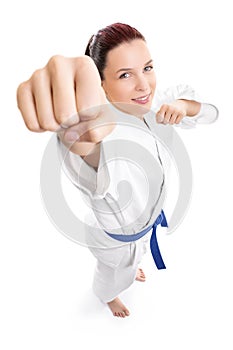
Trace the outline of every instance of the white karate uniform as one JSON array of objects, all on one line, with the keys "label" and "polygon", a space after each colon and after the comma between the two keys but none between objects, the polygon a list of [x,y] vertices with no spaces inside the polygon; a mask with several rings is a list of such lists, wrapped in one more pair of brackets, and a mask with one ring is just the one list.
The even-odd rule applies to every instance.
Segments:
[{"label": "white karate uniform", "polygon": [[[89,165],[79,156],[67,150],[63,144],[59,142],[59,150],[63,157],[66,153],[63,165],[66,173],[75,186],[81,190],[83,195],[92,208],[92,212],[86,217],[86,243],[97,260],[93,284],[93,289],[96,295],[104,302],[108,302],[112,300],[131,285],[135,279],[138,266],[146,249],[149,233],[138,240],[128,243],[120,242],[108,236],[106,232],[129,235],[137,233],[154,223],[163,208],[165,193],[166,173],[168,169],[169,158],[163,146],[157,138],[155,130],[156,125],[155,113],[150,112],[144,116],[143,120],[119,111],[119,122],[111,133],[102,140],[100,148],[100,158],[97,171]],[[156,91],[153,110],[157,111],[162,104],[172,102],[177,99],[196,100],[195,92],[188,86],[181,85],[169,89],[162,93]],[[184,117],[179,126],[185,128],[192,128],[198,123],[212,123],[217,119],[218,111],[213,105],[202,103],[201,110],[195,117]],[[171,141],[174,128],[169,126],[167,136]],[[127,155],[124,158],[124,148]]]}]

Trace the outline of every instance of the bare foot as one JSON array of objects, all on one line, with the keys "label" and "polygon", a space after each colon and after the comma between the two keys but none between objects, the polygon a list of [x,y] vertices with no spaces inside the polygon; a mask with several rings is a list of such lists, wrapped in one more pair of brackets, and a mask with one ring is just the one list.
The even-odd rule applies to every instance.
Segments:
[{"label": "bare foot", "polygon": [[107,303],[112,312],[114,316],[121,317],[129,316],[129,311],[124,305],[118,297],[116,298],[110,302]]},{"label": "bare foot", "polygon": [[135,279],[138,281],[145,282],[146,278],[144,273],[142,269],[140,267],[137,271],[137,274]]}]

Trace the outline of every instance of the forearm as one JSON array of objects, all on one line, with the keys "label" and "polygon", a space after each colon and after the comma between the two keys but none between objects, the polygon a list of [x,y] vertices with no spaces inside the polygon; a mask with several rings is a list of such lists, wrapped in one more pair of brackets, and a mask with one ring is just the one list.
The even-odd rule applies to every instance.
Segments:
[{"label": "forearm", "polygon": [[99,163],[100,155],[100,142],[96,144],[92,144],[92,147],[88,154],[84,155],[81,155],[82,159],[88,164],[91,166],[97,171]]},{"label": "forearm", "polygon": [[180,109],[185,111],[185,115],[191,117],[197,115],[200,111],[201,105],[202,104],[198,102],[193,100],[177,99],[179,100],[174,101],[173,105]]}]

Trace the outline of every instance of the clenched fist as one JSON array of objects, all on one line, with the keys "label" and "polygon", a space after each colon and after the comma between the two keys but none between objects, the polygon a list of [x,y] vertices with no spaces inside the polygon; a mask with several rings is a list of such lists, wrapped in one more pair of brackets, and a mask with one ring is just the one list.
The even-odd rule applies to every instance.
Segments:
[{"label": "clenched fist", "polygon": [[20,84],[17,90],[17,102],[25,123],[28,129],[35,132],[52,131],[57,131],[63,143],[70,147],[73,152],[82,155],[86,155],[99,142],[112,131],[114,124],[110,121],[110,117],[106,113],[102,113],[102,106],[107,103],[104,91],[101,86],[101,80],[97,69],[92,59],[88,56],[84,56],[73,58],[68,58],[61,56],[53,56],[44,68],[36,70],[32,75],[30,79]]}]

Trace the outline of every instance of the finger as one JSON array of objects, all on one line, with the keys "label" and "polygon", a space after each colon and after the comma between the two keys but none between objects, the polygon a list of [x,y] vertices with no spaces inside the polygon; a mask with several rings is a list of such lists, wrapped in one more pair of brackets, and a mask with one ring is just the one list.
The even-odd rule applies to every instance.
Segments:
[{"label": "finger", "polygon": [[179,115],[178,112],[174,112],[174,114],[173,112],[170,118],[169,123],[170,125],[171,123],[171,125],[175,123]]},{"label": "finger", "polygon": [[168,106],[164,104],[165,105],[162,105],[156,115],[156,119],[158,123],[163,123],[166,111],[167,111],[168,107]]},{"label": "finger", "polygon": [[75,94],[75,89],[74,76],[70,59],[60,56],[55,56],[50,59],[47,68],[51,81],[53,103],[53,107],[55,118],[58,124],[63,124],[69,126],[79,121],[77,110]]},{"label": "finger", "polygon": [[184,116],[183,115],[179,115],[176,120],[175,123],[178,124],[180,123]]},{"label": "finger", "polygon": [[76,141],[80,141],[98,143],[113,130],[116,124],[114,120],[109,118],[106,116],[101,116],[94,120],[87,121],[81,122],[69,128],[64,131],[61,131],[60,135],[65,143],[72,143]]},{"label": "finger", "polygon": [[38,132],[42,132],[44,131],[40,126],[37,117],[34,98],[32,92],[31,85],[29,81],[28,81],[19,85],[18,89],[17,90],[17,101],[18,107],[22,115],[24,121],[27,127],[30,131]]},{"label": "finger", "polygon": [[98,116],[101,105],[107,103],[106,97],[104,92],[101,86],[101,81],[99,73],[96,66],[91,58],[86,56],[76,58],[74,62],[75,68],[76,99],[77,108],[79,113],[79,116],[82,121],[96,118]]},{"label": "finger", "polygon": [[164,117],[162,115],[158,114],[156,114],[156,119],[157,123],[162,123],[164,119]]},{"label": "finger", "polygon": [[58,130],[59,126],[55,118],[53,108],[50,81],[47,70],[43,69],[36,71],[33,75],[31,79],[32,88],[34,97],[36,112],[39,124],[41,128],[45,130],[54,131]]},{"label": "finger", "polygon": [[[65,131],[61,129],[58,133],[57,133],[60,140],[66,147],[68,151],[70,151],[81,156],[85,156],[95,149],[96,143],[90,142],[81,142],[79,138],[77,139],[78,135],[77,137],[78,134],[73,130],[70,131],[70,134],[66,134],[69,132],[69,129],[65,130]],[[72,135],[73,133],[73,137]]]},{"label": "finger", "polygon": [[156,119],[157,123],[162,123],[164,119],[164,114],[159,110],[156,114]]},{"label": "finger", "polygon": [[172,116],[172,112],[170,108],[168,108],[165,113],[164,117],[163,124],[168,124],[169,123]]}]

